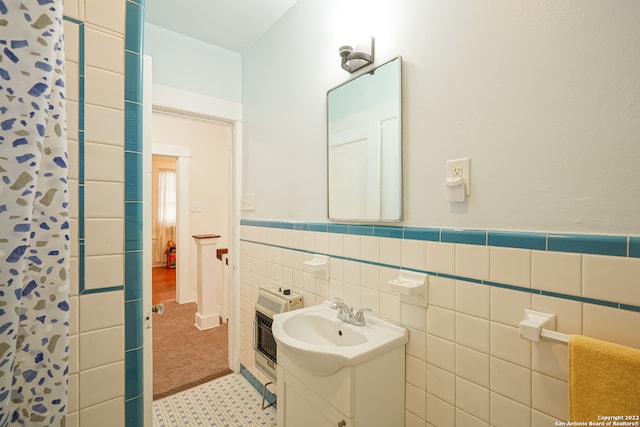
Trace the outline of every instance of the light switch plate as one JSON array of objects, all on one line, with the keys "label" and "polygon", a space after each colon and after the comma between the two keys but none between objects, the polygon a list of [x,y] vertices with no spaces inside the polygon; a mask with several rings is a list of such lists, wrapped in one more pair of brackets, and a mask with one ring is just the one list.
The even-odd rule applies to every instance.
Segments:
[{"label": "light switch plate", "polygon": [[255,193],[246,193],[242,195],[241,206],[241,210],[244,211],[254,211],[255,209]]}]

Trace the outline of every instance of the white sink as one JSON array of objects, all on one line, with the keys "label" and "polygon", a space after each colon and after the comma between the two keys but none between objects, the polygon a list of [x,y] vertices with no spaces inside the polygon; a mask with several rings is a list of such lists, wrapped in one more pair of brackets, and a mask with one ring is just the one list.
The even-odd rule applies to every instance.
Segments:
[{"label": "white sink", "polygon": [[272,326],[272,331],[278,346],[278,352],[285,352],[288,358],[301,368],[319,375],[329,375],[346,366],[355,366],[399,346],[405,345],[408,341],[408,331],[404,328],[371,316],[366,318],[367,326],[355,326],[337,318],[337,312],[329,307],[329,302],[326,303],[285,313],[275,315]]}]

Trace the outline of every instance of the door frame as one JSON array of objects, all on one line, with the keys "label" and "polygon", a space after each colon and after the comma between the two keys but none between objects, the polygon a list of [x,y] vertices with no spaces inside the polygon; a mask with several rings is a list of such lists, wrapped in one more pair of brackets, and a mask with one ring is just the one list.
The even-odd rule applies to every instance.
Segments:
[{"label": "door frame", "polygon": [[190,181],[190,171],[191,149],[188,147],[166,144],[152,143],[152,156],[172,157],[176,160],[177,199],[176,220],[176,245],[180,253],[176,261],[176,302],[181,304],[189,302],[196,301],[196,291],[190,287],[191,279],[190,268],[190,252],[191,240],[189,236],[190,224],[190,193],[189,189]]},{"label": "door frame", "polygon": [[[160,85],[152,84],[152,61],[150,56],[145,55],[143,71],[144,89],[143,113],[144,118],[143,131],[145,146],[144,156],[145,172],[149,171],[146,182],[146,187],[150,187],[150,166],[152,153],[151,132],[152,109],[165,109],[186,115],[216,120],[230,124],[231,132],[229,191],[229,237],[228,242],[230,302],[230,309],[228,340],[228,358],[231,369],[235,372],[240,371],[240,284],[239,275],[240,209],[242,182],[242,107],[240,103],[224,100]],[[145,427],[150,427],[152,423],[153,357],[151,328],[147,328],[144,343],[144,397]],[[146,255],[145,270],[143,277],[143,313],[150,313],[152,304],[151,295],[151,240],[150,229],[147,233],[149,238],[145,238],[144,249]],[[144,203],[146,210],[151,210],[150,188],[145,193]]]}]

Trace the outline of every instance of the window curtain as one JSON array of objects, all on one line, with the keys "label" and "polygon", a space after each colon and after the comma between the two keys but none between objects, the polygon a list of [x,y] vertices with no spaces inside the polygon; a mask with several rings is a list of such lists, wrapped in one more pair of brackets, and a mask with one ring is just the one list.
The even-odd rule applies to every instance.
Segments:
[{"label": "window curtain", "polygon": [[158,200],[156,226],[156,246],[154,262],[165,262],[165,254],[167,247],[167,243],[171,241],[175,242],[177,186],[176,174],[175,170],[160,168],[158,175]]},{"label": "window curtain", "polygon": [[66,421],[69,326],[69,231],[67,149],[64,86],[64,59],[62,26],[62,0],[0,1],[0,135],[0,426],[64,426]]}]

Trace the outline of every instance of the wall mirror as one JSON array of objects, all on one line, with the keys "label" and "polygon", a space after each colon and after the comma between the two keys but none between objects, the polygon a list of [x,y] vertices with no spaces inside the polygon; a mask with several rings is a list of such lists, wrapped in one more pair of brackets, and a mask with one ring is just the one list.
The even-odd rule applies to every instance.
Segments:
[{"label": "wall mirror", "polygon": [[397,57],[328,91],[327,96],[328,173],[328,215],[330,219],[338,221],[375,222],[396,222],[402,220],[402,108],[401,57]]}]

